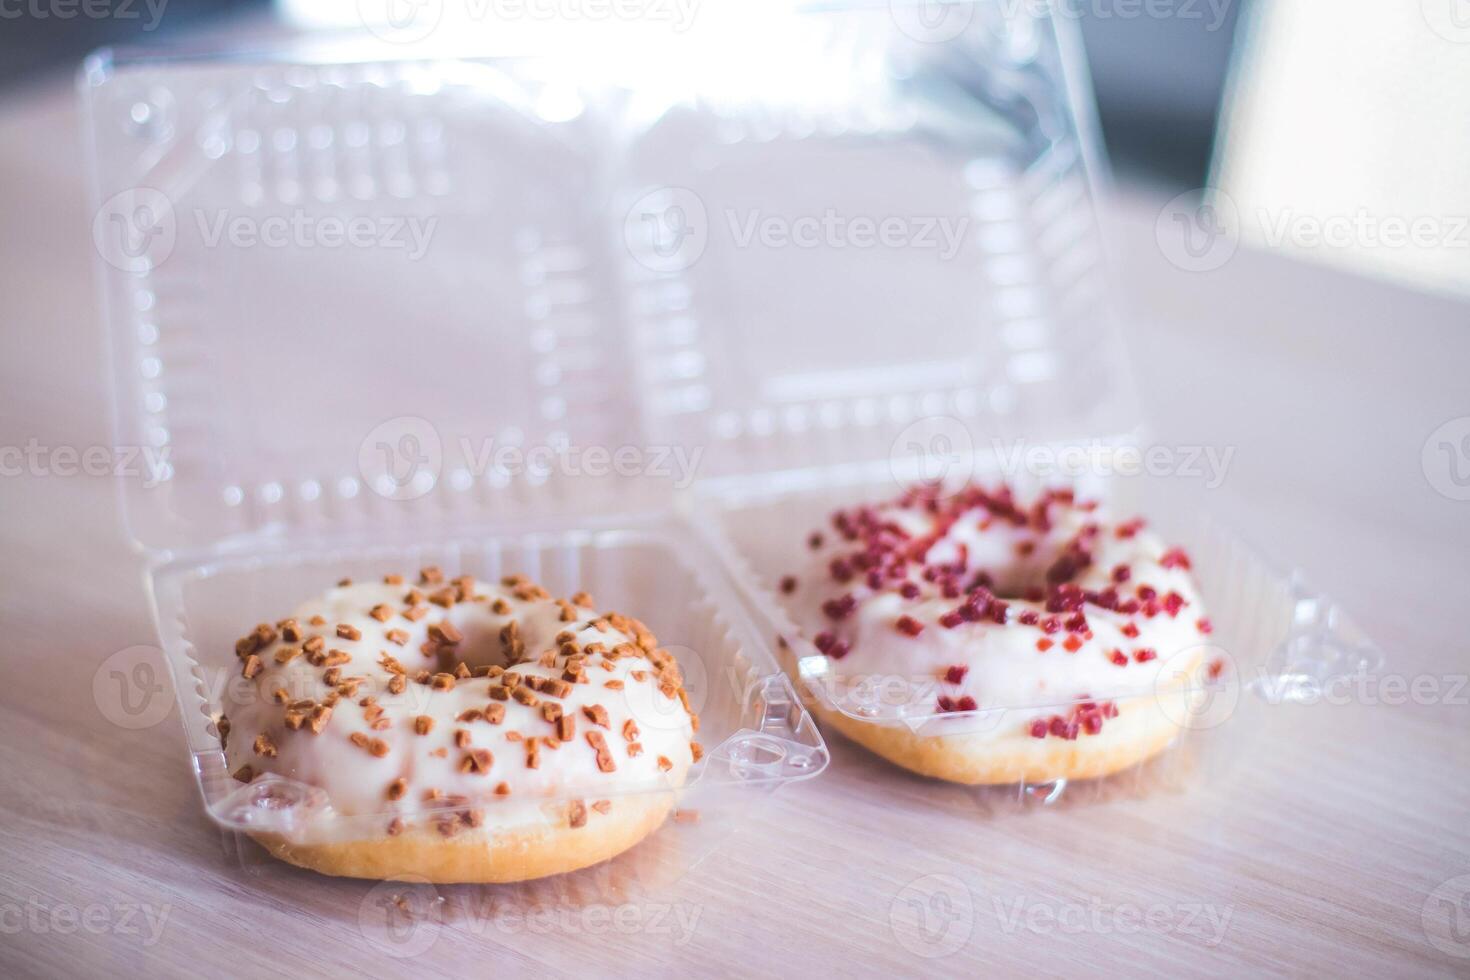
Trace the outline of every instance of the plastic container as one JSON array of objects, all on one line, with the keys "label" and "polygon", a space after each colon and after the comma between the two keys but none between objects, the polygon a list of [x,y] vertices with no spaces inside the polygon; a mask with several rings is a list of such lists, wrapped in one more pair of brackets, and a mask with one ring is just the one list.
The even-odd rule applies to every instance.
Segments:
[{"label": "plastic container", "polygon": [[[701,740],[710,747],[679,796],[674,818],[646,842],[612,862],[617,867],[579,874],[618,892],[667,883],[720,843],[746,807],[784,783],[818,774],[828,762],[824,742],[784,676],[777,671],[712,556],[676,522],[631,518],[600,525],[595,520],[569,525],[456,526],[450,535],[344,535],[312,543],[293,541],[204,558],[188,557],[156,567],[151,576],[162,642],[169,656],[197,778],[210,816],[226,831],[316,836],[330,801],[319,789],[271,777],[243,785],[226,770],[215,723],[222,709],[254,690],[240,681],[233,645],[241,624],[274,619],[340,576],[369,580],[386,570],[436,564],[486,581],[511,572],[528,574],[559,596],[587,588],[607,608],[649,610],[647,621],[683,667],[692,707],[701,715]],[[369,815],[323,824],[335,840],[377,835],[387,817]],[[232,835],[231,850],[253,868],[268,860],[247,838]],[[563,811],[571,796],[535,801],[549,812]],[[490,804],[486,820],[506,820],[511,814]],[[544,897],[545,891],[526,885],[526,892]]]},{"label": "plastic container", "polygon": [[[124,516],[150,563],[158,623],[208,812],[228,832],[299,827],[319,802],[299,786],[263,799],[225,778],[214,723],[234,637],[346,575],[373,575],[435,560],[451,573],[531,572],[555,592],[581,589],[645,619],[699,682],[706,751],[679,806],[700,816],[668,824],[643,846],[578,879],[607,885],[690,866],[764,792],[824,768],[826,748],[781,666],[807,654],[768,588],[781,560],[771,544],[795,540],[842,496],[886,496],[923,467],[893,448],[909,437],[970,439],[961,457],[984,456],[978,437],[1125,442],[1140,430],[1110,319],[1092,191],[1096,144],[1074,25],[1026,4],[907,5],[706,5],[684,30],[656,22],[586,25],[547,37],[544,24],[398,44],[364,35],[295,38],[235,52],[98,53],[82,73],[94,154],[96,222],[121,443],[168,453],[158,480],[125,483]],[[1212,611],[1232,645],[1272,667],[1273,689],[1341,667],[1338,614],[1259,565],[1239,544],[1190,526]],[[592,466],[592,450],[634,462]],[[232,836],[252,867],[263,852]]]},{"label": "plastic container", "polygon": [[[1216,678],[1193,677],[1183,685],[1166,656],[1155,687],[1131,685],[1089,692],[1090,699],[1126,708],[1131,701],[1153,700],[1179,731],[1165,752],[1106,778],[1069,782],[1065,773],[1010,785],[963,788],[932,784],[936,796],[967,792],[982,810],[1000,812],[1042,804],[1086,803],[1188,788],[1202,778],[1218,778],[1252,753],[1267,729],[1268,709],[1318,696],[1326,684],[1380,667],[1382,656],[1337,606],[1200,510],[1198,497],[1168,478],[1046,479],[1045,485],[1071,484],[1089,498],[1102,501],[1120,518],[1146,514],[1151,532],[1189,552],[1214,631],[1180,656],[1202,655],[1220,668]],[[860,721],[903,727],[920,736],[954,737],[1021,728],[1039,716],[1068,712],[1071,699],[981,706],[972,712],[939,712],[933,688],[900,676],[848,677],[817,651],[783,607],[777,586],[782,575],[799,570],[806,557],[803,539],[811,530],[825,530],[835,508],[890,499],[909,483],[902,458],[892,466],[787,474],[781,483],[727,483],[701,489],[700,510],[708,536],[748,591],[749,603],[809,702]],[[995,460],[978,455],[957,461],[961,472],[989,482],[1001,478],[1022,491],[1038,484],[1034,477],[994,471]]]}]

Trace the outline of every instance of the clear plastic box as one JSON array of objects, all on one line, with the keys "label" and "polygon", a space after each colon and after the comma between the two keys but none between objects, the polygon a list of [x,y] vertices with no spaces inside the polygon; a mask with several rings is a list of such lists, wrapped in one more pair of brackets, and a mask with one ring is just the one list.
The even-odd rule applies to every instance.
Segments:
[{"label": "clear plastic box", "polygon": [[[1265,729],[1265,710],[1318,696],[1324,685],[1381,667],[1381,654],[1337,606],[1200,509],[1198,496],[1168,478],[1045,480],[1045,486],[1069,485],[1121,516],[1146,515],[1152,531],[1188,549],[1214,629],[1198,650],[1223,667],[1218,678],[1193,677],[1180,686],[1166,661],[1156,686],[1140,691],[1136,684],[1092,691],[1087,697],[1126,709],[1130,701],[1153,700],[1179,731],[1165,752],[1106,778],[1069,782],[1064,772],[1002,786],[935,787],[936,794],[970,793],[979,807],[991,811],[1058,802],[1085,803],[1187,787],[1197,779],[1222,776],[1238,760],[1249,759]],[[784,608],[777,583],[803,560],[802,533],[824,527],[834,509],[888,499],[909,484],[903,457],[889,466],[852,467],[787,474],[784,481],[759,484],[728,481],[701,488],[696,508],[707,537],[735,571],[758,621],[772,638],[781,659],[811,703],[862,722],[901,726],[919,736],[954,737],[1018,728],[1040,715],[1066,711],[1074,702],[1057,700],[982,706],[971,712],[939,712],[932,688],[901,677],[847,677],[800,631]],[[988,483],[1002,478],[993,458],[978,454],[955,461],[960,470]],[[1005,482],[1022,492],[1040,485],[1036,478],[1009,473]],[[791,529],[785,537],[770,533],[769,528]]]},{"label": "clear plastic box", "polygon": [[[83,70],[119,442],[168,452],[160,480],[124,484],[124,516],[150,563],[156,614],[207,810],[227,832],[300,828],[317,805],[302,786],[260,797],[226,778],[216,735],[218,667],[233,661],[233,637],[347,575],[379,574],[434,560],[453,573],[531,572],[556,592],[581,589],[645,619],[702,686],[705,756],[679,806],[701,818],[675,822],[597,875],[689,866],[756,796],[825,767],[826,748],[783,665],[830,707],[857,709],[827,687],[769,587],[791,542],[840,500],[888,496],[919,473],[895,446],[916,435],[964,433],[966,459],[983,459],[985,439],[1136,440],[1141,425],[1110,316],[1093,184],[1097,145],[1075,25],[1031,4],[926,4],[872,4],[704,4],[692,24],[611,23],[548,34],[544,25],[401,44],[368,36],[309,36],[226,52],[99,52]],[[1272,693],[1358,668],[1372,656],[1335,611],[1178,506],[1148,500],[1143,509],[1194,549],[1221,639]],[[590,466],[588,448],[630,451],[629,471]]]},{"label": "clear plastic box", "polygon": [[[489,581],[508,573],[527,573],[559,596],[586,588],[609,608],[649,610],[646,621],[682,665],[692,708],[701,715],[700,739],[709,747],[678,797],[672,820],[646,842],[615,860],[616,871],[582,875],[621,890],[665,884],[701,858],[737,824],[742,810],[782,784],[819,773],[828,762],[824,742],[786,679],[773,665],[738,600],[713,558],[677,522],[630,517],[602,524],[594,520],[559,525],[456,526],[450,535],[343,535],[313,542],[291,541],[203,558],[190,556],[155,568],[151,578],[162,640],[169,657],[196,773],[210,817],[229,832],[311,836],[328,800],[318,789],[274,777],[242,785],[226,770],[215,721],[234,696],[239,672],[233,649],[240,622],[269,621],[340,576],[370,580],[387,568],[418,568],[432,563]],[[360,819],[330,822],[331,840],[379,834],[384,818],[368,814]],[[241,835],[231,847],[253,867],[262,854]],[[550,812],[566,806],[570,797],[536,800]],[[492,804],[486,816],[491,822],[504,816]]]}]

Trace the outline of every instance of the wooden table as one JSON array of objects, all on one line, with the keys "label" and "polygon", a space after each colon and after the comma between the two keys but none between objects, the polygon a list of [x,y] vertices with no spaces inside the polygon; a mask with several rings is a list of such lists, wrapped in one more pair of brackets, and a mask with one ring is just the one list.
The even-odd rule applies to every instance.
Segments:
[{"label": "wooden table", "polygon": [[[1160,442],[1236,447],[1228,478],[1207,505],[1302,567],[1317,585],[1344,603],[1387,651],[1389,672],[1438,683],[1437,704],[1392,703],[1388,695],[1273,711],[1270,729],[1229,775],[1183,795],[993,817],[834,738],[829,772],[776,794],[729,843],[666,892],[624,907],[545,906],[532,918],[458,915],[413,959],[386,958],[358,920],[369,886],[289,872],[253,878],[234,869],[198,803],[175,719],[134,730],[109,724],[92,697],[93,673],[114,650],[155,641],[136,556],[120,534],[108,478],[12,475],[0,480],[0,619],[5,624],[0,699],[0,973],[11,976],[366,974],[859,974],[1328,973],[1470,974],[1470,697],[1461,683],[1469,666],[1470,504],[1439,493],[1450,471],[1426,474],[1420,451],[1438,425],[1470,414],[1470,307],[1243,251],[1218,272],[1190,275],[1168,264],[1153,243],[1158,200],[1145,194],[1121,198],[1115,210],[1139,381]],[[90,446],[110,443],[76,114],[68,88],[58,84],[15,96],[0,109],[0,312],[0,446]]]}]

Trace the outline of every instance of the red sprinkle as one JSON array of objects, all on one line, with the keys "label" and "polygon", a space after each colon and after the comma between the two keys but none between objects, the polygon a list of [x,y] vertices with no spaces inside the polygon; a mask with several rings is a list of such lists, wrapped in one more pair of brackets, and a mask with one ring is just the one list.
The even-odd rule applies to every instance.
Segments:
[{"label": "red sprinkle", "polygon": [[908,615],[903,615],[895,622],[895,626],[899,632],[910,637],[916,637],[922,633],[924,627],[919,621]]},{"label": "red sprinkle", "polygon": [[1209,618],[1202,618],[1196,623],[1198,631],[1202,634],[1208,635],[1213,632],[1213,626]]},{"label": "red sprinkle", "polygon": [[952,611],[941,616],[939,620],[941,626],[947,629],[952,629],[960,625],[964,620],[962,615]]},{"label": "red sprinkle", "polygon": [[965,665],[953,665],[947,668],[945,675],[946,682],[953,684],[960,684],[963,680],[968,672],[968,667]]},{"label": "red sprinkle", "polygon": [[1139,635],[1139,631],[1136,625],[1130,622],[1125,624],[1121,629],[1121,632],[1126,636],[1130,638],[1135,638]]},{"label": "red sprinkle", "polygon": [[856,600],[850,593],[839,598],[825,601],[822,606],[823,611],[830,619],[841,620],[850,615],[856,609]]},{"label": "red sprinkle", "polygon": [[1131,576],[1131,570],[1128,565],[1118,564],[1112,571],[1112,577],[1113,581],[1120,584],[1128,581]]},{"label": "red sprinkle", "polygon": [[813,641],[818,650],[825,655],[834,659],[840,659],[850,653],[850,648],[847,643],[836,639],[830,632],[822,631]]},{"label": "red sprinkle", "polygon": [[1134,660],[1139,663],[1143,663],[1151,661],[1157,658],[1157,652],[1150,648],[1144,648],[1134,651]]},{"label": "red sprinkle", "polygon": [[1115,665],[1124,666],[1128,663],[1128,657],[1120,650],[1115,650],[1110,654],[1110,659]]},{"label": "red sprinkle", "polygon": [[1090,735],[1100,734],[1106,719],[1118,717],[1118,709],[1112,701],[1100,703],[1089,700],[1083,700],[1073,706],[1068,715],[1056,715],[1031,721],[1026,731],[1034,738],[1044,738],[1050,735],[1068,740],[1075,740],[1081,732]]},{"label": "red sprinkle", "polygon": [[1039,651],[1044,652],[1054,646],[1053,641],[1043,636],[1036,641],[1036,646]]},{"label": "red sprinkle", "polygon": [[1176,547],[1169,550],[1160,558],[1160,565],[1165,568],[1181,568],[1189,571],[1192,567],[1189,557],[1184,550]]}]

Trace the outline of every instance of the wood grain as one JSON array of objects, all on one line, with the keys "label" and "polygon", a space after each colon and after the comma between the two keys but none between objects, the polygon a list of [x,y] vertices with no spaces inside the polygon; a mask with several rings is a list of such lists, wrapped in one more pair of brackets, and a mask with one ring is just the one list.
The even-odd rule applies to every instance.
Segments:
[{"label": "wood grain", "polygon": [[[1454,909],[1430,894],[1470,867],[1470,710],[1465,703],[1361,703],[1276,709],[1230,771],[1187,793],[1015,814],[993,814],[972,795],[904,774],[836,738],[829,773],[774,795],[726,845],[665,891],[617,897],[599,912],[596,889],[559,888],[532,920],[496,908],[494,894],[448,891],[430,945],[409,959],[384,956],[358,917],[372,889],[282,868],[241,873],[200,811],[175,718],[137,731],[111,725],[92,699],[92,674],[114,650],[154,642],[138,557],[121,538],[108,479],[22,476],[0,478],[0,612],[4,625],[0,715],[0,971],[8,976],[203,975],[509,975],[1007,974],[1465,974],[1470,971],[1470,908],[1460,907],[1458,941],[1449,930]],[[1470,506],[1436,494],[1421,469],[1420,448],[1437,424],[1470,413],[1470,309],[1244,251],[1220,272],[1189,277],[1167,265],[1152,244],[1156,198],[1140,194],[1114,207],[1139,380],[1161,443],[1235,446],[1231,472],[1206,505],[1305,568],[1315,582],[1346,604],[1388,651],[1392,672],[1451,679],[1470,670],[1464,599],[1470,539]],[[26,93],[0,108],[0,305],[0,445],[107,445],[109,437],[76,115],[61,85]]]}]

